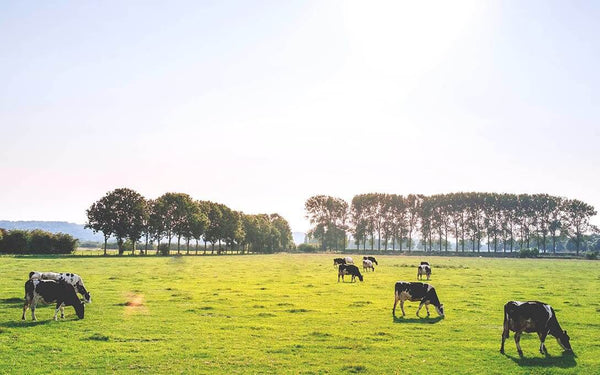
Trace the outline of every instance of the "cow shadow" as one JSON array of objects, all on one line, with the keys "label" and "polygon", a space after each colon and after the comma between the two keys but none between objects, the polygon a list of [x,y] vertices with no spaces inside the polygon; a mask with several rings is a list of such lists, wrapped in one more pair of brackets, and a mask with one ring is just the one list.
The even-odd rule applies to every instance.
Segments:
[{"label": "cow shadow", "polygon": [[3,322],[0,323],[0,327],[9,328],[21,328],[32,327],[36,326],[45,325],[54,320],[52,319],[48,320],[40,320],[36,321],[26,320],[19,320]]},{"label": "cow shadow", "polygon": [[14,298],[8,298],[0,299],[0,304],[4,305],[8,305],[11,307],[20,306],[22,307],[24,303],[24,298],[18,298],[12,297]]},{"label": "cow shadow", "polygon": [[569,368],[577,366],[576,355],[565,352],[563,352],[562,355],[556,356],[549,355],[536,357],[523,357],[507,355],[505,356],[510,359],[517,364],[522,367],[548,367]]},{"label": "cow shadow", "polygon": [[415,324],[413,323],[422,324],[433,324],[437,323],[442,320],[443,320],[443,317],[439,316],[434,318],[428,317],[418,318],[420,317],[411,318],[405,317],[401,317],[393,316],[393,322],[396,323]]}]

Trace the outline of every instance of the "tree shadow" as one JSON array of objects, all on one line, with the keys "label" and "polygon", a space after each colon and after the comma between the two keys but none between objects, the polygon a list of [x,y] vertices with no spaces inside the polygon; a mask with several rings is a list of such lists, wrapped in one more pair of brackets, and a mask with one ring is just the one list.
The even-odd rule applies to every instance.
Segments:
[{"label": "tree shadow", "polygon": [[402,317],[393,316],[393,322],[396,323],[405,323],[412,324],[416,323],[421,324],[434,324],[439,322],[439,321],[443,320],[443,317],[439,316],[434,318],[428,317],[419,318],[419,317],[412,318]]},{"label": "tree shadow", "polygon": [[569,368],[574,367],[578,364],[575,359],[576,355],[568,352],[564,352],[559,356],[555,356],[547,355],[543,357],[522,357],[506,355],[506,357],[510,359],[514,362],[520,366],[525,367],[550,367]]}]

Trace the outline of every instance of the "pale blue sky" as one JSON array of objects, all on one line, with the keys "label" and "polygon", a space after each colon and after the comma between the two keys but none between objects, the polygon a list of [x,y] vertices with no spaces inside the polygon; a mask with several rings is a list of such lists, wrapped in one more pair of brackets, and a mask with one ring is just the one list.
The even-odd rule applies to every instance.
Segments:
[{"label": "pale blue sky", "polygon": [[304,201],[313,194],[329,194],[350,200],[355,193],[376,192],[433,194],[458,191],[539,192],[581,199],[600,209],[599,97],[600,91],[600,3],[564,1],[426,2],[322,1],[206,1],[0,2],[0,170],[3,182],[0,188],[0,219],[85,221],[85,209],[111,189],[129,186],[151,199],[168,191],[187,192],[195,198],[218,201],[248,213],[278,212],[288,219],[294,230],[308,230],[303,211]]}]

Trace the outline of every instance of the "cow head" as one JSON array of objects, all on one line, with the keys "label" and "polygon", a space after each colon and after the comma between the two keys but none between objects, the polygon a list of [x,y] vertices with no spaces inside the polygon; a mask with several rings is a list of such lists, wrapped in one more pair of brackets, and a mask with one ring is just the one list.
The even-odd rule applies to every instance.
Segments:
[{"label": "cow head", "polygon": [[91,295],[80,282],[76,286],[76,288],[77,292],[84,296],[84,300],[81,302],[87,303],[91,303]]},{"label": "cow head", "polygon": [[363,283],[363,278],[362,273],[361,275],[359,272],[358,277],[361,283],[362,281]]},{"label": "cow head", "polygon": [[77,318],[83,319],[84,317],[84,304],[82,303],[75,303],[73,306],[76,312],[76,315],[79,317]]},{"label": "cow head", "polygon": [[443,304],[438,305],[440,306],[435,306],[437,313],[442,317],[444,317],[444,308]]},{"label": "cow head", "polygon": [[568,335],[566,330],[561,332],[561,334],[557,335],[556,338],[558,343],[565,351],[569,352],[573,352],[572,348],[570,344],[570,338]]}]

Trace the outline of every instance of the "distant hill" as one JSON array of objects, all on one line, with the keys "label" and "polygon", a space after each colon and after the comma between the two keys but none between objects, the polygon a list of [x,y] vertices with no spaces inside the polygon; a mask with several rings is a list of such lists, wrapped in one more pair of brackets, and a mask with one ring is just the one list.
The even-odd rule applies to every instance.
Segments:
[{"label": "distant hill", "polygon": [[[54,233],[66,233],[82,241],[104,242],[104,239],[101,233],[94,234],[92,230],[88,229],[85,229],[83,224],[79,224],[59,221],[4,221],[0,220],[0,227],[9,230],[17,229],[24,230],[30,230],[39,229]],[[295,244],[299,244],[304,243],[305,237],[305,233],[301,232],[293,232],[292,235]]]},{"label": "distant hill", "polygon": [[79,224],[57,221],[0,221],[0,227],[9,230],[19,229],[22,230],[31,230],[38,229],[53,233],[66,233],[82,241],[88,241],[103,242],[104,239],[101,233],[94,234],[92,230],[88,229],[85,229],[83,224]]},{"label": "distant hill", "polygon": [[294,242],[296,245],[304,243],[305,239],[305,233],[301,232],[292,232],[292,234]]}]

